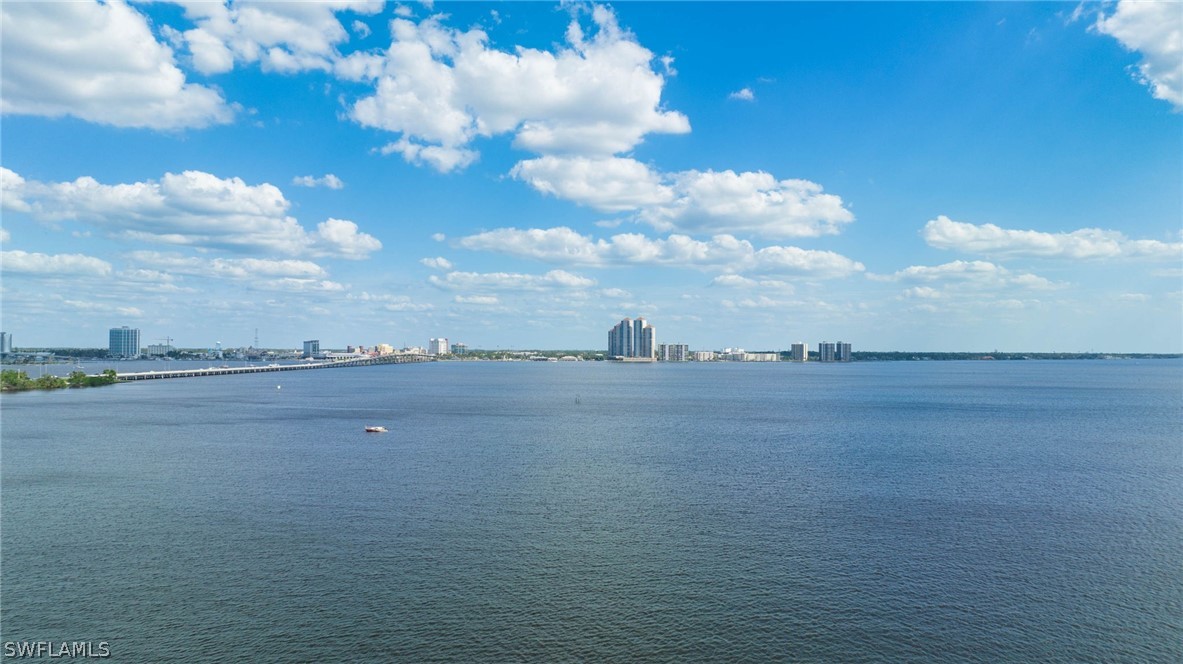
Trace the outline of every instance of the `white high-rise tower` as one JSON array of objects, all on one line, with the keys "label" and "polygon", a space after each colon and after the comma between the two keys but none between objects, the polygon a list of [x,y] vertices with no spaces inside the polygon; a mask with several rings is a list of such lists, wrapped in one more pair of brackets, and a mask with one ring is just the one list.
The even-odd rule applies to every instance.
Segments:
[{"label": "white high-rise tower", "polygon": [[119,328],[111,328],[109,332],[109,353],[110,357],[135,358],[140,355],[140,330],[123,326]]},{"label": "white high-rise tower", "polygon": [[612,357],[635,358],[655,358],[656,344],[654,327],[646,322],[643,317],[639,317],[635,321],[627,317],[609,331],[608,340],[608,355]]}]

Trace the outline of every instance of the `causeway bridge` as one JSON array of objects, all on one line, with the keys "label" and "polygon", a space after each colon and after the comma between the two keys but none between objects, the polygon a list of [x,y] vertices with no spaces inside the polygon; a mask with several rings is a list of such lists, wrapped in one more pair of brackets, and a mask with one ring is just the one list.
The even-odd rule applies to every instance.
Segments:
[{"label": "causeway bridge", "polygon": [[117,381],[122,382],[239,374],[351,367],[363,366],[428,362],[435,361],[434,356],[415,354],[392,354],[373,357],[300,363],[301,364],[273,364],[261,366],[231,367],[211,367],[200,369],[195,369],[117,373]]}]

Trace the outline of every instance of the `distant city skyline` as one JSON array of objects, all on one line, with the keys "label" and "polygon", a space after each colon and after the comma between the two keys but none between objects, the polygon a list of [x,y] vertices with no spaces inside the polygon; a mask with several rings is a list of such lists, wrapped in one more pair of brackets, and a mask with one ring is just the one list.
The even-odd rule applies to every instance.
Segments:
[{"label": "distant city skyline", "polygon": [[[257,349],[299,351],[305,358],[320,355],[323,349],[344,349],[349,352],[368,347],[379,352],[393,352],[397,347],[382,341],[357,342],[339,345],[322,345],[318,338],[285,345],[263,346],[224,344],[220,341],[208,346],[179,346],[171,344],[153,344],[141,339],[141,329],[121,326],[108,329],[107,350],[113,356],[128,357],[139,354],[151,356],[181,350]],[[656,342],[655,327],[642,316],[635,320],[626,318],[609,331],[607,354],[634,357],[651,357],[668,361],[684,361],[692,348],[688,344]],[[406,344],[401,349],[418,349],[429,355],[441,355],[467,351],[471,345],[460,342],[453,343],[446,337],[431,337],[426,345]],[[0,331],[0,347],[11,353],[12,335]],[[597,347],[579,348],[539,348],[528,350],[579,350],[586,351],[605,350]],[[67,344],[62,348],[102,348],[98,345]],[[478,350],[504,350],[504,348],[492,347]],[[839,344],[849,353],[850,344]],[[713,351],[733,347],[720,346]],[[764,350],[786,350],[779,347]],[[793,348],[801,344],[792,343]],[[709,350],[704,347],[695,350]]]},{"label": "distant city skyline", "polygon": [[1178,41],[1183,14],[1170,2],[1060,3],[386,3],[341,3],[198,4],[97,2],[5,2],[0,23],[0,185],[0,326],[19,347],[104,347],[111,327],[139,328],[144,345],[296,348],[312,337],[328,349],[380,343],[416,347],[443,336],[475,348],[602,349],[605,331],[627,316],[660,321],[661,339],[697,349],[787,349],[796,341],[842,340],[861,350],[1183,352],[1183,58]]}]

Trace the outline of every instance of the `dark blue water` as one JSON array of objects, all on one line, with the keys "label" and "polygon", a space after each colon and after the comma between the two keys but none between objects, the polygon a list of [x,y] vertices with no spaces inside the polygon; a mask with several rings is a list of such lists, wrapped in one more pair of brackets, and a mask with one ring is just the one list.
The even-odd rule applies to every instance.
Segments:
[{"label": "dark blue water", "polygon": [[[2,401],[0,625],[4,640],[108,641],[114,661],[741,661],[866,662],[945,661],[1180,662],[1183,651],[1183,363],[1164,361],[1088,362],[611,365],[602,363],[443,363],[203,378],[5,396]],[[388,434],[364,434],[368,424],[387,425]]]}]

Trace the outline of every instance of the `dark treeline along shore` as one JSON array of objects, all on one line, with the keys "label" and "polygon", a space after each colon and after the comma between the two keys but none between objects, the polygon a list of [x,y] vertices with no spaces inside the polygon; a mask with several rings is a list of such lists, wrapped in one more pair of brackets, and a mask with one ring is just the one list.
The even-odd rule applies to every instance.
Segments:
[{"label": "dark treeline along shore", "polygon": [[38,390],[91,387],[95,387],[113,384],[117,382],[117,374],[114,370],[108,369],[97,375],[89,375],[82,371],[71,372],[69,376],[63,377],[47,374],[34,379],[29,377],[25,371],[7,370],[0,371],[0,391],[8,392],[15,391]]}]

